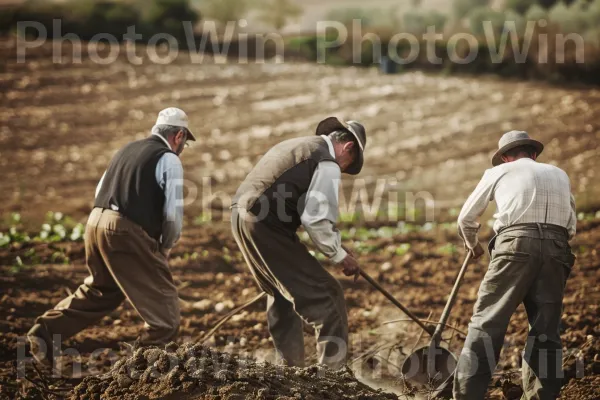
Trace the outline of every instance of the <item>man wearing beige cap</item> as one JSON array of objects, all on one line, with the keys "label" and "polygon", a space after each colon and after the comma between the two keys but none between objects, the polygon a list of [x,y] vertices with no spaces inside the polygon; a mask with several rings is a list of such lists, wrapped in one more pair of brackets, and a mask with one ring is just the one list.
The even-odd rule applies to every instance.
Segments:
[{"label": "man wearing beige cap", "polygon": [[170,250],[181,235],[183,212],[183,168],[179,158],[187,141],[196,139],[188,128],[188,117],[181,109],[168,108],[161,111],[149,137],[129,144],[117,152],[97,187],[95,204],[87,223],[85,234],[86,263],[90,274],[73,294],[36,319],[36,323],[28,334],[32,355],[40,362],[49,365],[60,350],[60,343],[100,319],[119,306],[127,298],[145,322],[145,330],[140,337],[143,344],[160,344],[172,340],[177,334],[180,318],[177,292],[167,261]]},{"label": "man wearing beige cap", "polygon": [[567,174],[557,167],[535,161],[545,146],[522,131],[510,131],[500,139],[499,149],[492,158],[493,168],[487,170],[476,188],[464,205],[458,219],[459,233],[476,259],[484,253],[477,236],[479,225],[476,220],[482,215],[490,201],[495,200],[497,205],[494,227],[496,235],[489,245],[491,260],[488,270],[480,286],[464,347],[459,359],[454,384],[455,400],[483,400],[504,343],[504,338],[511,316],[519,305],[523,302],[529,321],[529,332],[522,365],[524,399],[557,399],[561,388],[562,366],[562,347],[560,335],[560,325],[564,288],[575,259],[568,242],[575,234],[576,224],[575,204]]},{"label": "man wearing beige cap", "polygon": [[359,274],[358,262],[342,247],[340,232],[335,228],[338,212],[338,190],[342,172],[355,175],[362,170],[366,133],[364,127],[356,121],[343,122],[334,117],[329,117],[318,124],[315,135],[286,140],[272,147],[251,171],[240,186],[234,198],[232,212],[232,231],[238,245],[259,286],[268,294],[267,319],[271,336],[276,349],[288,365],[303,366],[305,361],[303,330],[304,321],[316,329],[318,361],[333,368],[340,368],[345,364],[347,355],[348,325],[343,291],[338,281],[323,267],[298,238],[296,231],[302,225],[317,248],[349,276]]}]

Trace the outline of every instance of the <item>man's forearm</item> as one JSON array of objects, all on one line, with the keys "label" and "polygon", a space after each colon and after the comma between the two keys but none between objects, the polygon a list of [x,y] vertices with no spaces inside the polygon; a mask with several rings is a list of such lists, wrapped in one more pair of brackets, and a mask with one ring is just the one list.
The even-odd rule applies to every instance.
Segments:
[{"label": "man's forearm", "polygon": [[305,225],[305,229],[318,250],[331,259],[332,262],[337,263],[341,262],[347,255],[347,252],[342,248],[341,241],[341,235],[329,220],[322,220],[320,221],[311,223],[310,225]]},{"label": "man's forearm", "polygon": [[464,240],[466,246],[471,250],[475,248],[479,242],[478,237],[478,233],[479,227],[470,227],[464,226],[459,220],[459,233],[460,237]]},{"label": "man's forearm", "polygon": [[490,202],[493,198],[493,190],[497,177],[489,170],[487,170],[473,192],[466,201],[462,208],[458,218],[458,228],[459,234],[464,241],[466,246],[472,250],[478,245],[478,232],[481,226],[477,221],[484,212]]}]

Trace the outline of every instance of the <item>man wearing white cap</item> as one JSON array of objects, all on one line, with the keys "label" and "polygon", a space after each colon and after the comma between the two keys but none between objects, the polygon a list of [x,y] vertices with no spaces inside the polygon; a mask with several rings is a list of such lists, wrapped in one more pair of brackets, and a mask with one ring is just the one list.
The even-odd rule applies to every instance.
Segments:
[{"label": "man wearing white cap", "polygon": [[561,389],[562,362],[562,347],[560,335],[560,325],[564,287],[575,260],[568,242],[575,234],[576,224],[575,204],[567,174],[557,167],[535,161],[545,146],[522,131],[510,131],[500,139],[499,149],[492,158],[493,168],[487,170],[476,188],[464,205],[458,218],[459,232],[476,259],[484,253],[477,236],[479,225],[476,220],[482,215],[490,201],[495,200],[497,205],[494,227],[496,235],[489,245],[491,260],[488,270],[480,286],[464,347],[459,359],[454,384],[454,399],[459,400],[483,400],[504,343],[504,338],[511,316],[519,305],[523,302],[529,321],[529,334],[523,357],[523,399],[555,400]]},{"label": "man wearing white cap", "polygon": [[116,153],[97,187],[95,205],[88,220],[85,233],[86,262],[90,274],[73,294],[63,300],[53,309],[38,317],[28,336],[34,358],[46,365],[51,364],[61,342],[99,320],[117,307],[127,298],[145,322],[145,329],[140,340],[145,344],[160,344],[172,340],[177,334],[180,318],[177,292],[167,261],[170,250],[180,236],[183,216],[183,168],[179,158],[187,141],[196,139],[188,128],[188,117],[181,109],[168,108],[161,111],[149,137],[129,144]]}]

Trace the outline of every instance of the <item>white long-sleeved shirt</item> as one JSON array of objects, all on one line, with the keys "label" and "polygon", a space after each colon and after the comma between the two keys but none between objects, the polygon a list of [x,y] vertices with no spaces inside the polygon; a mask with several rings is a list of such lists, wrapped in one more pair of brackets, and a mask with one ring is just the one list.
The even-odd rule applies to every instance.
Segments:
[{"label": "white long-sleeved shirt", "polygon": [[[304,210],[301,215],[301,222],[309,236],[318,249],[335,263],[339,263],[346,257],[347,253],[341,246],[341,235],[335,226],[339,211],[339,185],[341,178],[341,170],[338,164],[332,161],[322,161],[318,165],[313,175],[305,200]],[[322,135],[327,144],[331,155],[335,158],[333,145],[329,137]]]},{"label": "white long-sleeved shirt", "polygon": [[576,229],[576,220],[575,201],[571,192],[570,181],[566,173],[559,168],[551,165],[537,162],[529,158],[524,158],[511,162],[502,164],[490,169],[486,170],[481,180],[462,208],[458,220],[459,232],[468,247],[472,249],[477,245],[478,241],[477,235],[480,225],[477,221],[492,200],[497,202],[497,210],[495,215],[494,229],[496,233],[505,227],[521,223],[546,223],[565,227],[568,231],[570,239],[574,236]]},{"label": "white long-sleeved shirt", "polygon": [[[172,153],[165,153],[158,161],[155,172],[156,181],[164,192],[165,196],[165,201],[163,209],[163,223],[161,241],[161,247],[165,249],[171,249],[179,238],[181,234],[183,222],[183,167],[181,161],[178,156]],[[105,171],[97,186],[95,196],[97,197],[102,185],[106,173]],[[153,134],[163,140],[168,147],[172,150],[167,140],[159,135]],[[118,206],[110,204],[113,210],[118,211]]]}]

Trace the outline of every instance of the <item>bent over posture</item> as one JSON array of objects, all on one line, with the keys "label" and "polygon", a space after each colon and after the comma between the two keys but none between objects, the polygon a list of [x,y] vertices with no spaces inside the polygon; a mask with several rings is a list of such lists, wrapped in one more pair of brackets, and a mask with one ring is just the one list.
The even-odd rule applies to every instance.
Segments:
[{"label": "bent over posture", "polygon": [[346,275],[356,275],[359,270],[356,260],[342,247],[340,232],[335,228],[338,212],[338,194],[341,171],[354,175],[360,173],[363,163],[363,150],[366,143],[366,135],[363,125],[353,121],[344,123],[331,116],[318,125],[315,136],[290,139],[276,145],[268,151],[248,175],[237,191],[232,208],[232,230],[237,243],[253,275],[261,288],[268,294],[267,315],[269,330],[276,349],[288,365],[304,366],[303,320],[312,325],[316,331],[319,362],[337,369],[345,364],[347,350],[348,326],[344,295],[339,282],[312,256],[295,233],[301,224],[319,250],[334,262],[341,265]]},{"label": "bent over posture", "polygon": [[576,222],[575,206],[567,174],[555,166],[536,162],[536,158],[543,151],[543,144],[530,138],[526,132],[510,131],[500,139],[499,148],[492,160],[494,167],[486,171],[478,185],[463,207],[458,219],[459,231],[469,249],[473,250],[475,259],[483,254],[483,249],[478,241],[477,234],[480,225],[476,222],[491,201],[495,200],[497,204],[494,227],[496,235],[489,245],[492,260],[480,287],[464,348],[459,359],[454,384],[455,400],[483,400],[501,351],[510,318],[520,303],[524,303],[529,322],[529,332],[522,365],[524,399],[557,399],[561,388],[562,362],[562,347],[560,335],[560,323],[564,290],[574,259],[568,240],[575,234]]},{"label": "bent over posture", "polygon": [[84,236],[87,268],[90,274],[74,293],[38,318],[28,334],[32,355],[43,364],[51,364],[55,350],[61,342],[99,320],[117,307],[127,298],[145,322],[146,331],[140,336],[143,344],[160,344],[172,340],[178,332],[180,315],[177,292],[167,261],[170,250],[178,239],[182,228],[183,168],[179,158],[188,140],[196,140],[188,128],[188,117],[181,109],[169,108],[161,111],[149,137],[129,144],[116,153],[97,187],[95,205],[88,219]]}]

